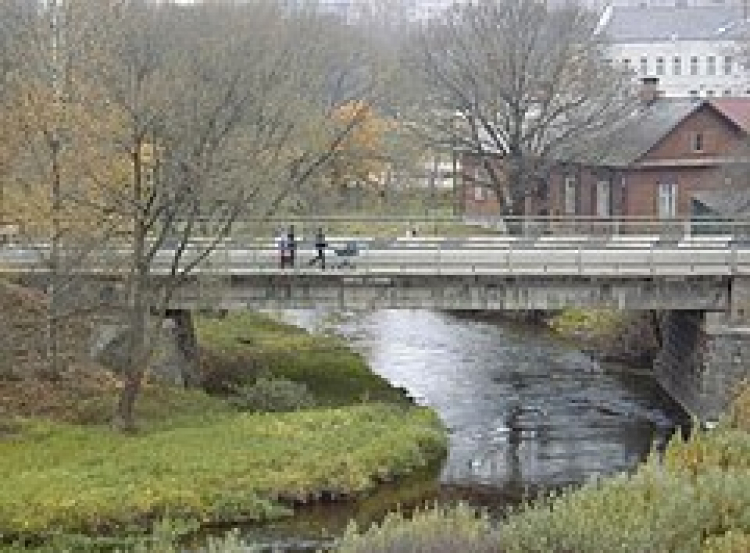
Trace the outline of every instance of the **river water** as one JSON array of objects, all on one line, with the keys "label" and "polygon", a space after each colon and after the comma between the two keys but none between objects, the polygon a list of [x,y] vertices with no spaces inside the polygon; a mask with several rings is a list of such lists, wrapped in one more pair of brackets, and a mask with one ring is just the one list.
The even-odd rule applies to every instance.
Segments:
[{"label": "river water", "polygon": [[268,551],[301,551],[339,533],[350,517],[365,525],[400,504],[408,506],[433,501],[465,500],[497,512],[524,499],[549,490],[581,483],[590,478],[633,469],[648,453],[654,443],[661,445],[686,418],[643,369],[596,361],[570,344],[539,328],[431,311],[384,310],[367,313],[281,312],[283,318],[316,332],[334,332],[347,338],[355,349],[364,355],[374,371],[408,392],[417,403],[434,408],[450,431],[450,448],[447,460],[431,474],[400,483],[355,504],[312,507],[301,511],[296,521],[247,531],[247,543],[266,543]]}]

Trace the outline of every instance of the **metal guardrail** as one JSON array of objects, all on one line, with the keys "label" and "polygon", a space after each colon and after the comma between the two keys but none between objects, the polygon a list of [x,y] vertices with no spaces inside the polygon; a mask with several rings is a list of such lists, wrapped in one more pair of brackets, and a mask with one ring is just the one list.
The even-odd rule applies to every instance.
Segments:
[{"label": "metal guardrail", "polygon": [[[297,265],[292,268],[279,268],[279,248],[270,240],[251,239],[241,244],[235,239],[224,242],[194,270],[197,276],[216,277],[263,275],[315,275],[324,273],[331,276],[394,275],[462,275],[473,274],[496,275],[595,276],[720,276],[750,274],[750,244],[729,235],[681,237],[678,241],[652,235],[619,235],[603,239],[575,236],[542,236],[534,238],[511,236],[448,238],[428,237],[384,239],[376,238],[330,237],[328,246],[326,270],[307,264],[317,255],[312,243],[303,241],[297,249]],[[36,244],[34,248],[0,248],[0,273],[38,273],[47,271],[45,244]],[[105,275],[118,275],[123,270],[129,251],[123,248],[107,250],[76,267],[78,271]],[[166,274],[174,255],[174,250],[166,248],[158,253],[152,265],[152,274]],[[353,240],[357,242],[357,255],[347,259],[339,259],[334,252]],[[200,243],[185,252],[184,263],[188,263],[200,250]]]},{"label": "metal guardrail", "polygon": [[[479,233],[530,238],[544,236],[575,236],[598,237],[640,235],[653,235],[668,239],[702,235],[730,235],[736,238],[750,238],[750,220],[729,220],[713,217],[698,217],[667,219],[633,216],[600,217],[594,216],[522,216],[518,217],[478,216],[425,217],[413,216],[356,216],[321,215],[317,216],[282,216],[261,219],[245,218],[235,222],[231,236],[236,240],[243,240],[255,237],[270,237],[294,225],[297,235],[312,235],[319,226],[331,235],[342,235],[391,237],[412,235],[414,231],[419,236],[466,236]],[[42,240],[45,233],[18,222],[0,223],[5,241]],[[199,222],[196,226],[199,233],[210,235],[210,221]],[[128,232],[122,231],[121,236],[126,237]]]}]

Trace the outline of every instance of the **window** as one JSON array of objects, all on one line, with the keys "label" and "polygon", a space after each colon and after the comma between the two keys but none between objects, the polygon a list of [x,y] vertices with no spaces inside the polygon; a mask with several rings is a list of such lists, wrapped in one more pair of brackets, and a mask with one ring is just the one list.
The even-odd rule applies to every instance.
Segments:
[{"label": "window", "polygon": [[600,180],[597,182],[596,193],[596,214],[600,217],[607,217],[611,215],[611,183],[607,180]]},{"label": "window", "polygon": [[726,89],[723,91],[723,95],[726,96],[730,96],[732,95],[732,91],[730,89]]},{"label": "window", "polygon": [[628,72],[632,71],[631,62],[630,58],[623,58],[622,61],[623,69],[627,72]]},{"label": "window", "polygon": [[664,75],[665,73],[665,61],[664,57],[657,57],[656,60],[656,74],[659,75]]},{"label": "window", "polygon": [[658,183],[658,214],[659,218],[674,218],[677,213],[677,193],[678,191],[676,183]]},{"label": "window", "polygon": [[706,92],[706,96],[708,97],[712,97],[715,96],[715,91],[711,90],[707,90]]},{"label": "window", "polygon": [[569,215],[575,215],[577,211],[577,189],[575,176],[566,176],[564,180],[564,214]]},{"label": "window", "polygon": [[690,138],[692,151],[697,152],[702,152],[704,149],[704,137],[702,133],[697,132],[691,134]]},{"label": "window", "polygon": [[643,76],[648,74],[648,58],[646,57],[641,57],[640,60],[640,72]]},{"label": "window", "polygon": [[680,57],[676,55],[673,59],[673,73],[676,77],[677,76],[681,75],[682,69],[682,62]]},{"label": "window", "polygon": [[698,97],[699,93],[697,90],[690,90],[689,93],[690,96],[693,97]]},{"label": "window", "polygon": [[732,56],[724,56],[723,65],[723,71],[725,75],[732,75],[733,60]]},{"label": "window", "polygon": [[690,61],[690,74],[693,75],[698,75],[699,73],[699,68],[698,57],[696,56],[691,56]]},{"label": "window", "polygon": [[716,60],[715,56],[708,56],[706,62],[706,71],[707,75],[715,75],[716,73]]}]

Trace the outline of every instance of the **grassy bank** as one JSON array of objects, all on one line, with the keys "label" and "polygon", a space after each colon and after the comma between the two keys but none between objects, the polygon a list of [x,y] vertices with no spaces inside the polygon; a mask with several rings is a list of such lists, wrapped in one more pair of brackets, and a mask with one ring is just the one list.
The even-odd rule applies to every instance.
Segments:
[{"label": "grassy bank", "polygon": [[340,339],[311,335],[254,313],[218,320],[199,320],[199,339],[207,377],[219,388],[252,387],[261,378],[270,383],[286,378],[306,387],[317,408],[283,413],[240,411],[231,399],[206,393],[147,386],[137,408],[141,431],[134,436],[117,435],[106,426],[116,389],[65,401],[53,417],[6,417],[0,428],[0,544],[21,543],[61,550],[77,534],[97,538],[87,548],[149,531],[155,522],[165,517],[189,522],[194,526],[263,520],[290,515],[295,503],[327,498],[341,498],[366,492],[382,481],[391,480],[428,464],[446,453],[445,432],[432,412],[411,406],[401,393],[370,372],[362,358],[346,349]]},{"label": "grassy bank", "polygon": [[696,433],[687,443],[675,438],[661,460],[656,454],[634,474],[591,482],[580,489],[534,503],[496,527],[479,514],[467,508],[429,510],[409,520],[395,514],[381,525],[361,534],[353,528],[342,542],[340,550],[346,553],[364,553],[386,551],[446,552],[451,551],[496,552],[598,552],[605,551],[628,553],[636,551],[672,552],[739,553],[750,549],[750,389],[742,395],[721,427],[708,433]]},{"label": "grassy bank", "polygon": [[202,358],[207,385],[220,391],[244,384],[253,383],[259,377],[288,379],[305,385],[322,406],[341,406],[366,401],[385,401],[391,403],[407,403],[402,392],[392,387],[386,380],[371,372],[362,356],[352,351],[341,337],[311,334],[302,329],[284,323],[262,314],[246,312],[223,318],[200,318],[197,322],[198,337],[203,349]]}]

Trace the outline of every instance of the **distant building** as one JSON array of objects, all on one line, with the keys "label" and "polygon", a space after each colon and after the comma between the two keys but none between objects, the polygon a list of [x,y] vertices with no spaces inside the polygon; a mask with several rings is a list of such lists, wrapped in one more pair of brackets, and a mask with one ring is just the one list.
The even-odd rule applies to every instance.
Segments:
[{"label": "distant building", "polygon": [[[750,135],[750,98],[667,98],[655,96],[644,102],[643,108],[602,137],[598,151],[588,150],[557,162],[538,195],[529,198],[527,213],[569,216],[628,216],[670,218],[689,218],[695,211],[694,202],[698,200],[715,209],[717,194],[731,198],[739,192],[748,195],[748,139]],[[496,216],[500,211],[498,200],[492,191],[465,178],[471,175],[473,159],[464,159],[465,206],[467,215]],[[498,158],[497,167],[502,168],[502,160]]]},{"label": "distant building", "polygon": [[[712,0],[672,0],[666,8],[667,0],[653,0],[635,3],[639,6],[610,6],[603,13],[598,30],[612,43],[607,53],[612,62],[631,70],[638,78],[655,77],[659,79],[661,89],[666,96],[750,96],[750,76],[743,58],[747,55],[742,44],[750,30],[744,5]],[[643,3],[651,7],[639,7]]]}]

